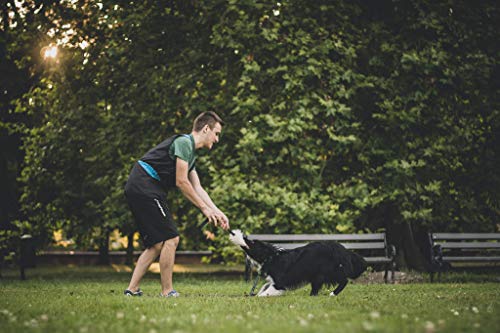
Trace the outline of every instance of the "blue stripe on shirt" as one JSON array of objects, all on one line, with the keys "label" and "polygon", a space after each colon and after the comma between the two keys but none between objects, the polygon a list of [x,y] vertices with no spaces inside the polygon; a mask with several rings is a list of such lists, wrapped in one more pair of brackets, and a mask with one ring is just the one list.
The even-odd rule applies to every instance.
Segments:
[{"label": "blue stripe on shirt", "polygon": [[138,162],[145,171],[153,178],[159,181],[160,181],[160,178],[158,174],[151,165],[141,160],[138,161]]}]

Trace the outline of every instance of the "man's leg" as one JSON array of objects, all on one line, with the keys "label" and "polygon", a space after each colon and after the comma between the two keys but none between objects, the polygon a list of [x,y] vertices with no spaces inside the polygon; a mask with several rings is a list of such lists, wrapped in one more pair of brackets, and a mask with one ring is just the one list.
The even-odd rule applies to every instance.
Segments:
[{"label": "man's leg", "polygon": [[172,275],[173,277],[173,270],[175,259],[175,253],[177,246],[179,242],[179,236],[165,241],[161,250],[159,262],[160,267],[162,294],[166,295],[173,290]]},{"label": "man's leg", "polygon": [[152,263],[160,253],[162,247],[162,243],[157,243],[151,247],[144,250],[140,256],[134,269],[130,283],[127,289],[134,292],[138,290],[141,281],[143,277]]}]

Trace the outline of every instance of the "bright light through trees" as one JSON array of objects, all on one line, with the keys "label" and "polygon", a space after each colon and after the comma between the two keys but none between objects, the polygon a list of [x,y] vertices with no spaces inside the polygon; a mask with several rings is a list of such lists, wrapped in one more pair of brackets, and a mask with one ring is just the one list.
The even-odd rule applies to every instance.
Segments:
[{"label": "bright light through trees", "polygon": [[54,59],[56,58],[58,53],[58,49],[57,46],[53,45],[50,45],[43,48],[42,47],[41,53],[43,57],[45,60],[50,59]]}]

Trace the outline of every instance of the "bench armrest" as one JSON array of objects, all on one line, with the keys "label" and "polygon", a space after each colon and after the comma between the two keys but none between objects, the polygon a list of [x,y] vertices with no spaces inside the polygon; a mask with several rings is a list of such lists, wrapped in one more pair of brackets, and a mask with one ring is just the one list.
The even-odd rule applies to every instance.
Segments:
[{"label": "bench armrest", "polygon": [[432,258],[431,258],[433,263],[441,263],[443,260],[443,254],[441,245],[437,244],[432,247]]}]

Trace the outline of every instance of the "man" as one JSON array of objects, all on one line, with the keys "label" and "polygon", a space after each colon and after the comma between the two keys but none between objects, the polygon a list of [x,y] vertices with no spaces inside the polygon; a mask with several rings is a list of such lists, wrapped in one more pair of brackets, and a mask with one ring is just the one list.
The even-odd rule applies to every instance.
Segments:
[{"label": "man", "polygon": [[125,194],[143,241],[146,248],[138,260],[129,285],[124,294],[128,296],[141,296],[142,292],[139,287],[141,280],[151,264],[159,256],[161,280],[161,296],[168,297],[176,297],[180,294],[173,289],[172,279],[175,253],[179,240],[179,235],[166,202],[166,191],[175,187],[179,188],[185,197],[201,210],[211,223],[224,229],[229,229],[229,222],[226,216],[213,202],[202,186],[195,168],[196,150],[203,148],[211,149],[214,144],[218,142],[223,123],[222,119],[214,112],[204,112],[195,119],[192,131],[189,135],[175,135],[167,139],[145,154],[134,166],[125,187]]}]

